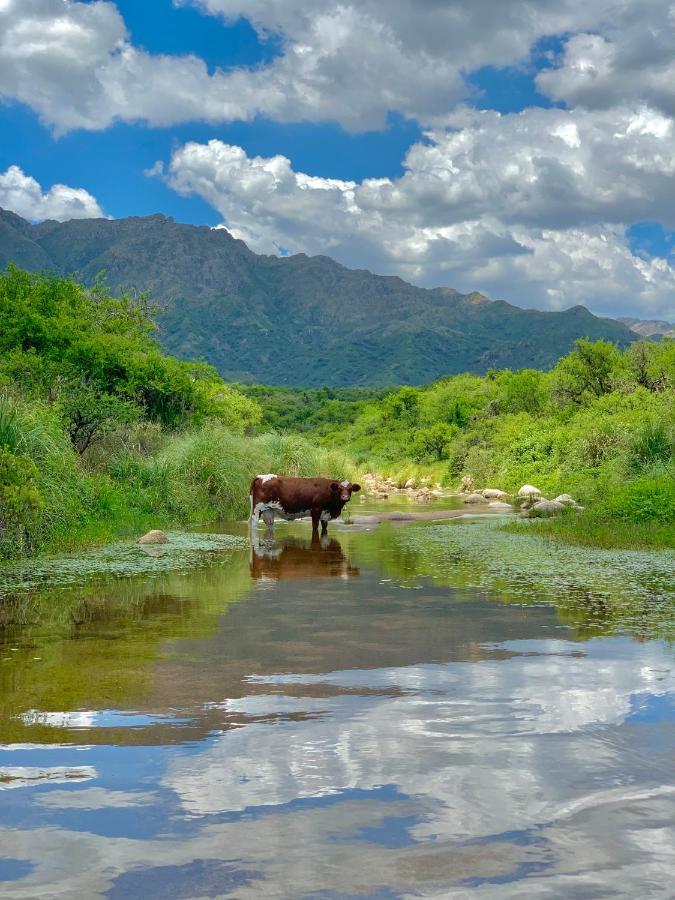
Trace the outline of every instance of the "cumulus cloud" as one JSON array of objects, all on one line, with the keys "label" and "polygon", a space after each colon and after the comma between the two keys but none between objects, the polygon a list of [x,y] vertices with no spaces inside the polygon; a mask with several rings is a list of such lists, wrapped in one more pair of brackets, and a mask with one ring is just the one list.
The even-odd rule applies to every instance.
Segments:
[{"label": "cumulus cloud", "polygon": [[258,252],[328,253],[346,264],[394,273],[424,285],[448,284],[466,290],[478,289],[519,304],[558,309],[582,302],[598,312],[634,311],[672,315],[675,271],[667,261],[633,255],[624,233],[630,222],[655,217],[675,227],[675,147],[673,122],[646,108],[603,115],[578,111],[530,109],[515,116],[465,110],[454,115],[452,128],[431,131],[407,153],[401,178],[368,179],[360,182],[321,178],[294,171],[287,157],[248,157],[243,149],[214,140],[204,144],[190,142],[174,152],[167,173],[168,183],[181,194],[198,194],[222,214],[225,225]]},{"label": "cumulus cloud", "polygon": [[[534,42],[547,35],[597,29],[613,9],[631,9],[628,0],[502,0],[497,17],[491,0],[432,0],[366,0],[358,3],[341,0],[192,0],[194,6],[230,21],[245,15],[263,38],[272,33],[280,40],[281,54],[265,65],[211,73],[199,57],[152,54],[132,44],[118,8],[111,2],[66,0],[4,0],[0,5],[0,96],[24,101],[59,132],[77,128],[102,129],[114,122],[141,120],[160,126],[193,119],[214,122],[250,119],[259,114],[284,122],[331,120],[353,130],[383,127],[391,111],[428,124],[441,122],[456,103],[470,93],[465,74],[485,65],[506,66],[526,59]],[[175,0],[175,5],[186,5],[189,0]]]},{"label": "cumulus cloud", "polygon": [[43,191],[39,183],[33,178],[27,175],[17,165],[12,165],[4,173],[0,173],[0,207],[14,212],[30,221],[40,221],[46,219],[66,220],[80,218],[102,217],[103,213],[96,199],[85,189],[72,187],[62,184],[55,184],[48,191]]},{"label": "cumulus cloud", "polygon": [[646,0],[639,4],[632,4],[620,10],[620,14],[600,31],[573,34],[566,42],[561,58],[554,67],[539,73],[536,80],[539,90],[556,100],[591,109],[606,109],[626,103],[646,103],[668,116],[675,116],[675,6],[663,0]]}]

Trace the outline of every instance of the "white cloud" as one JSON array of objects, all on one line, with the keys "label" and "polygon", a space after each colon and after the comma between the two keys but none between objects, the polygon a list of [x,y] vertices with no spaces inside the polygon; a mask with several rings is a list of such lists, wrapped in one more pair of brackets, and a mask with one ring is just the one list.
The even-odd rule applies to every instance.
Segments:
[{"label": "white cloud", "polygon": [[675,113],[675,6],[665,0],[644,0],[639,4],[631,4],[619,9],[619,14],[599,31],[573,34],[565,44],[563,54],[556,67],[542,72],[537,77],[538,88],[553,99],[592,109],[605,109],[628,103],[646,103],[671,118]]},{"label": "white cloud", "polygon": [[96,199],[85,189],[72,187],[62,184],[55,184],[48,191],[43,191],[39,183],[33,178],[27,175],[17,165],[12,165],[4,173],[0,173],[0,207],[12,211],[29,220],[36,221],[52,219],[63,221],[70,219],[100,217],[104,215]]},{"label": "white cloud", "polygon": [[168,183],[181,194],[198,194],[222,214],[225,225],[258,252],[328,253],[344,263],[396,274],[423,285],[448,284],[463,290],[475,289],[524,305],[556,309],[582,303],[599,312],[673,316],[675,270],[666,260],[635,257],[624,234],[628,223],[650,217],[675,227],[675,144],[673,123],[649,109],[622,110],[600,115],[577,111],[531,109],[512,116],[464,110],[453,116],[453,128],[428,132],[427,142],[414,145],[407,154],[403,177],[356,182],[314,177],[293,170],[287,157],[249,158],[243,149],[214,140],[206,144],[188,143],[174,152],[167,173]]},{"label": "white cloud", "polygon": [[280,39],[281,53],[265,65],[211,73],[199,57],[152,54],[132,44],[118,9],[112,2],[64,0],[5,0],[0,6],[0,96],[25,102],[59,132],[77,128],[102,129],[117,121],[144,121],[158,126],[191,120],[218,122],[250,119],[259,114],[282,122],[332,120],[354,130],[382,127],[391,111],[427,124],[440,122],[469,91],[464,76],[482,65],[512,65],[526,59],[534,42],[546,35],[579,32],[600,27],[610,11],[631,9],[628,0],[502,0],[496,17],[492,0],[366,0],[358,3],[335,0],[194,0],[194,6],[230,20],[246,15],[263,37],[272,32]]}]

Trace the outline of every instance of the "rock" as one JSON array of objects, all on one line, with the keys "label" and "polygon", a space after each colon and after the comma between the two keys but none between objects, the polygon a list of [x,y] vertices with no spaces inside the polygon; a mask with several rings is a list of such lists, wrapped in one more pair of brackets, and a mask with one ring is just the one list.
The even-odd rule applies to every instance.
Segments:
[{"label": "rock", "polygon": [[405,483],[404,488],[407,490],[412,489],[416,487],[416,482],[414,478],[409,478]]},{"label": "rock", "polygon": [[577,505],[576,501],[568,494],[561,494],[555,498],[553,502],[557,502],[562,504],[576,507]]},{"label": "rock", "polygon": [[474,489],[475,483],[473,477],[469,475],[465,475],[462,479],[459,486],[459,491],[462,493],[471,493]]},{"label": "rock", "polygon": [[537,497],[541,497],[541,492],[538,488],[528,484],[521,486],[518,492],[517,496],[522,498]]},{"label": "rock", "polygon": [[360,493],[359,497],[359,501],[360,503],[364,503],[367,502],[367,499],[364,493]]},{"label": "rock", "polygon": [[417,502],[428,502],[431,498],[431,494],[429,491],[421,490],[415,494],[415,498]]},{"label": "rock", "polygon": [[490,509],[502,511],[511,511],[512,509],[510,504],[499,501],[491,501],[487,504]]},{"label": "rock", "polygon": [[379,516],[375,515],[353,514],[355,515],[350,516],[350,523],[354,524],[363,525],[373,525],[377,524],[381,521]]},{"label": "rock", "polygon": [[485,501],[484,497],[480,494],[476,493],[471,493],[464,497],[463,500],[464,503],[474,504],[475,503],[484,503]]},{"label": "rock", "polygon": [[168,539],[166,534],[160,530],[151,530],[141,537],[138,541],[138,543],[143,545],[150,544],[162,544],[167,543]]},{"label": "rock", "polygon": [[554,500],[540,500],[533,505],[529,511],[529,517],[549,517],[554,515],[565,509],[565,505]]},{"label": "rock", "polygon": [[510,496],[507,493],[501,490],[492,488],[486,488],[481,491],[483,497],[489,500],[502,500],[508,496]]}]

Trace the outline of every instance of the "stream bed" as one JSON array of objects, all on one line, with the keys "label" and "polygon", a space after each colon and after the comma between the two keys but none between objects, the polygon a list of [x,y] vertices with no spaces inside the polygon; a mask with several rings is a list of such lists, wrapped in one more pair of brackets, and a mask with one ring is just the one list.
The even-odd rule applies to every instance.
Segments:
[{"label": "stream bed", "polygon": [[260,533],[251,545],[244,523],[229,523],[215,533],[171,535],[169,544],[147,550],[129,542],[73,556],[34,559],[0,569],[0,897],[5,898],[351,898],[447,897],[468,898],[672,898],[675,877],[675,554],[668,552],[593,551],[545,542],[529,524],[518,535],[501,529],[501,517],[332,526],[327,539],[312,541],[306,523],[278,524],[273,540]]}]

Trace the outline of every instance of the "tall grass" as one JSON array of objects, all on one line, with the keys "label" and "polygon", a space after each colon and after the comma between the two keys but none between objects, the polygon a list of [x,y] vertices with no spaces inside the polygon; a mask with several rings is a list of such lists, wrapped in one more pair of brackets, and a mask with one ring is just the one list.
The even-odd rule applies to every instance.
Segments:
[{"label": "tall grass", "polygon": [[[32,526],[28,546],[33,549],[68,548],[104,541],[152,527],[187,525],[222,518],[242,517],[248,514],[248,494],[252,475],[269,472],[304,476],[357,477],[345,454],[321,448],[304,438],[270,433],[252,437],[232,432],[221,424],[208,424],[186,433],[154,435],[142,440],[130,432],[111,437],[108,443],[83,459],[76,455],[64,431],[46,408],[34,409],[5,399],[0,408],[0,433],[13,451],[28,457],[37,465],[42,509]],[[3,548],[4,555],[12,555],[24,548],[24,544]]]}]

